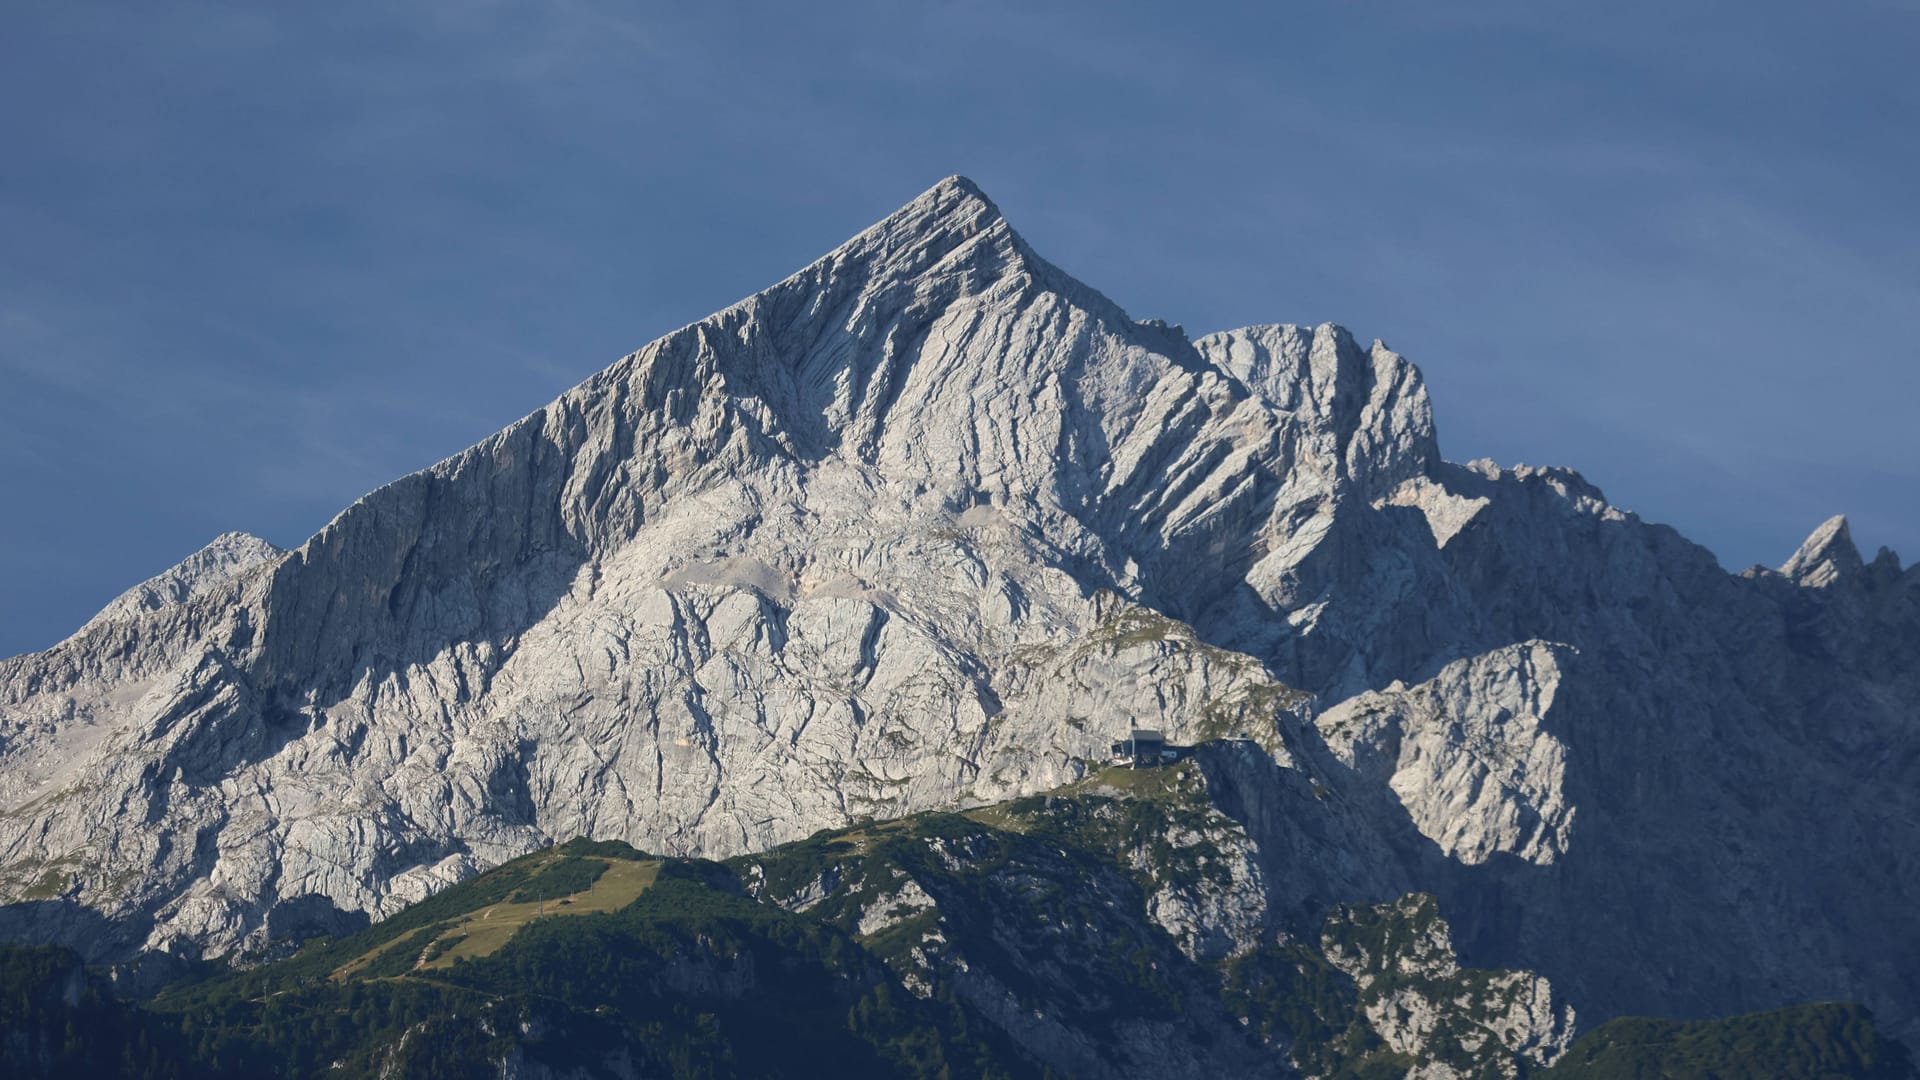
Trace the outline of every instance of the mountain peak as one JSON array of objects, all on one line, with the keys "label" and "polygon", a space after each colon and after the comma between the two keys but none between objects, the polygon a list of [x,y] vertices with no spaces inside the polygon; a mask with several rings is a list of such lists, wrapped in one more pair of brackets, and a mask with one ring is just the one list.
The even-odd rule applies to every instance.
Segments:
[{"label": "mountain peak", "polygon": [[1345,463],[1347,475],[1376,498],[1414,476],[1426,474],[1441,460],[1427,392],[1418,368],[1376,340],[1369,349],[1362,347],[1345,327],[1327,322],[1312,328],[1288,324],[1257,325],[1208,335],[1194,343],[1202,356],[1288,413],[1308,413],[1326,418],[1330,453]]},{"label": "mountain peak", "polygon": [[175,606],[253,567],[284,554],[282,549],[263,539],[241,531],[230,531],[220,535],[173,566],[129,589],[107,605],[87,623],[87,627],[121,620]]},{"label": "mountain peak", "polygon": [[977,198],[992,203],[981,188],[972,179],[960,174],[952,174],[940,181],[929,189],[928,195],[938,192],[951,193],[956,196]]},{"label": "mountain peak", "polygon": [[1851,537],[1848,522],[1844,515],[1835,515],[1817,527],[1795,553],[1781,568],[1781,574],[1804,586],[1825,587],[1861,569],[1864,563]]},{"label": "mountain peak", "polygon": [[1038,259],[1006,222],[999,209],[970,179],[957,175],[947,177],[789,277],[706,319],[708,324],[729,314],[788,301],[810,308],[831,307],[864,293],[870,296],[903,286],[912,292],[929,277],[964,282],[963,291],[983,288],[1008,274],[1034,270]]},{"label": "mountain peak", "polygon": [[962,241],[999,227],[1006,229],[1004,219],[999,209],[972,180],[956,174],[940,181],[842,246],[841,251],[859,248],[876,241],[909,237],[936,238],[946,234]]}]

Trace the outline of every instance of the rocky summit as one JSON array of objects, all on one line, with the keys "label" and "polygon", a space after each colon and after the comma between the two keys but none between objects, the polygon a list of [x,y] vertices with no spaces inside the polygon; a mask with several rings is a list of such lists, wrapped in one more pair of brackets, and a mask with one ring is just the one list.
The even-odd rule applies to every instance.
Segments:
[{"label": "rocky summit", "polygon": [[[342,934],[557,840],[591,836],[674,857],[739,858],[832,828],[1002,802],[1080,782],[1136,726],[1208,751],[1210,799],[1245,859],[1231,882],[1155,916],[1194,955],[1226,955],[1398,903],[1444,934],[1419,963],[1516,974],[1502,988],[1543,1062],[1567,1045],[1565,1001],[1585,1025],[1628,1013],[1694,1019],[1824,1000],[1862,1001],[1892,1035],[1920,1042],[1920,679],[1920,572],[1886,551],[1866,560],[1836,517],[1778,569],[1726,574],[1707,550],[1617,507],[1571,470],[1444,461],[1419,369],[1336,326],[1255,326],[1201,337],[1127,313],[1036,255],[971,182],[953,177],[782,283],[650,344],[481,444],[366,495],[293,552],[234,533],[124,596],[54,649],[0,662],[0,933],[117,961],[141,953],[266,956],[316,934]],[[1386,996],[1373,1029],[1417,1044],[1430,1008]],[[1328,961],[1363,982],[1378,959],[1351,947]]]}]

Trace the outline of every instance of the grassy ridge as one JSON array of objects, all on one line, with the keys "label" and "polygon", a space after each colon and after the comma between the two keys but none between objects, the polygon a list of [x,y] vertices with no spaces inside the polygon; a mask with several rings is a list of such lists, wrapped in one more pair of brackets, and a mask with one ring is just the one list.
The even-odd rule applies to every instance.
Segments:
[{"label": "grassy ridge", "polygon": [[[1383,986],[1425,988],[1434,1000],[1461,1001],[1494,971],[1404,968],[1441,917],[1431,897],[1334,908],[1318,931],[1272,935],[1221,960],[1194,960],[1149,912],[1158,897],[1220,888],[1228,856],[1198,768],[1187,762],[1167,769],[1106,771],[1061,791],[961,813],[932,813],[840,830],[725,863],[653,857],[620,843],[578,840],[515,860],[341,940],[314,943],[290,959],[174,987],[143,1007],[118,1002],[64,950],[0,948],[0,1076],[467,1076],[550,1069],[577,1075],[1007,1077],[1142,1071],[1118,1046],[1165,1048],[1167,1062],[1263,1062],[1249,1075],[1298,1071],[1335,1080],[1387,1080],[1421,1064],[1389,1051],[1364,1018]],[[1442,1050],[1462,1074],[1609,1080],[1906,1078],[1906,1059],[1855,1006],[1810,1006],[1700,1024],[1620,1019],[1589,1033],[1550,1071],[1480,1053],[1470,1016]],[[1362,955],[1390,979],[1365,991],[1329,960],[1338,951]]]},{"label": "grassy ridge", "polygon": [[[440,894],[427,914],[408,919],[399,932],[366,932],[254,971],[238,972],[162,994],[146,1012],[178,1036],[191,1075],[476,1076],[498,1072],[500,1060],[517,1059],[554,1068],[680,1076],[811,1076],[820,1061],[833,1061],[849,1075],[1022,1077],[1036,1074],[1011,1047],[989,1043],[993,1033],[950,1003],[921,1001],[900,991],[874,957],[838,928],[746,897],[726,868],[700,861],[586,857],[565,846]],[[549,870],[548,885],[587,885],[566,908],[547,900],[548,919],[521,918],[540,901],[513,901]],[[598,870],[565,864],[570,858],[598,862]]]}]

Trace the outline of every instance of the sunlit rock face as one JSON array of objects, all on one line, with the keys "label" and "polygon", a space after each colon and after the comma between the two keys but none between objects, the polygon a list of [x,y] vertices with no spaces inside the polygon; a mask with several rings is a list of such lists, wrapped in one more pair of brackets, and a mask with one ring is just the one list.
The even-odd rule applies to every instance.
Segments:
[{"label": "sunlit rock face", "polygon": [[1257,326],[1189,340],[1178,327],[1139,321],[1035,255],[973,184],[955,177],[768,291],[655,341],[478,446],[367,495],[294,552],[233,534],[125,596],[56,648],[0,663],[0,922],[11,935],[74,941],[105,957],[145,947],[216,954],[269,945],[388,911],[535,846],[585,833],[668,853],[736,854],[858,820],[1034,793],[1077,778],[1130,726],[1162,728],[1174,744],[1243,737],[1241,763],[1215,787],[1244,827],[1270,919],[1319,920],[1334,903],[1385,903],[1415,888],[1436,896],[1464,962],[1540,972],[1587,1022],[1623,1012],[1705,1016],[1811,999],[1864,999],[1896,1034],[1919,1034],[1920,934],[1905,908],[1920,886],[1920,570],[1858,555],[1842,520],[1827,523],[1781,570],[1727,575],[1705,550],[1619,509],[1572,471],[1443,462],[1419,370],[1383,345],[1362,346],[1340,327]]}]

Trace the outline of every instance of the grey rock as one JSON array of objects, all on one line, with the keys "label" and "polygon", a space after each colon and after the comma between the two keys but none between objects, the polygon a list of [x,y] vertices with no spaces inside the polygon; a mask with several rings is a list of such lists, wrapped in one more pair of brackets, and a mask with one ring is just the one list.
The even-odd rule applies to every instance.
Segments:
[{"label": "grey rock", "polygon": [[[1726,575],[1706,551],[1617,507],[1571,470],[1443,462],[1420,372],[1381,344],[1363,350],[1340,328],[1256,327],[1188,340],[1178,328],[1140,322],[1036,256],[973,185],[955,177],[781,284],[650,344],[478,446],[368,494],[292,553],[238,541],[135,592],[50,651],[0,661],[0,932],[79,942],[106,959],[144,948],[213,955],[266,948],[335,916],[381,915],[538,845],[584,833],[669,853],[731,855],[856,821],[1038,792],[1078,778],[1129,725],[1162,727],[1177,744],[1233,738],[1207,765],[1250,836],[1267,921],[1301,926],[1333,904],[1437,893],[1465,963],[1540,972],[1591,1021],[1626,1011],[1700,1017],[1818,998],[1864,999],[1896,1035],[1920,1035],[1920,937],[1902,912],[1919,887],[1920,572],[1887,553],[1863,564],[1842,523],[1826,525],[1781,571]],[[1170,896],[1168,925],[1185,915],[1253,900]]]},{"label": "grey rock", "polygon": [[221,535],[174,566],[128,590],[111,602],[82,628],[81,635],[100,625],[127,621],[146,613],[159,611],[185,603],[228,582],[246,571],[285,555],[284,551],[267,541],[243,532],[229,532]]},{"label": "grey rock", "polygon": [[1421,834],[1434,842],[1448,859],[1480,866],[1500,852],[1537,864],[1547,864],[1566,851],[1572,839],[1575,809],[1566,799],[1567,746],[1551,732],[1547,718],[1572,649],[1532,641],[1448,665],[1435,678],[1410,689],[1397,684],[1348,699],[1317,717],[1315,723],[1343,764],[1394,793]]}]

